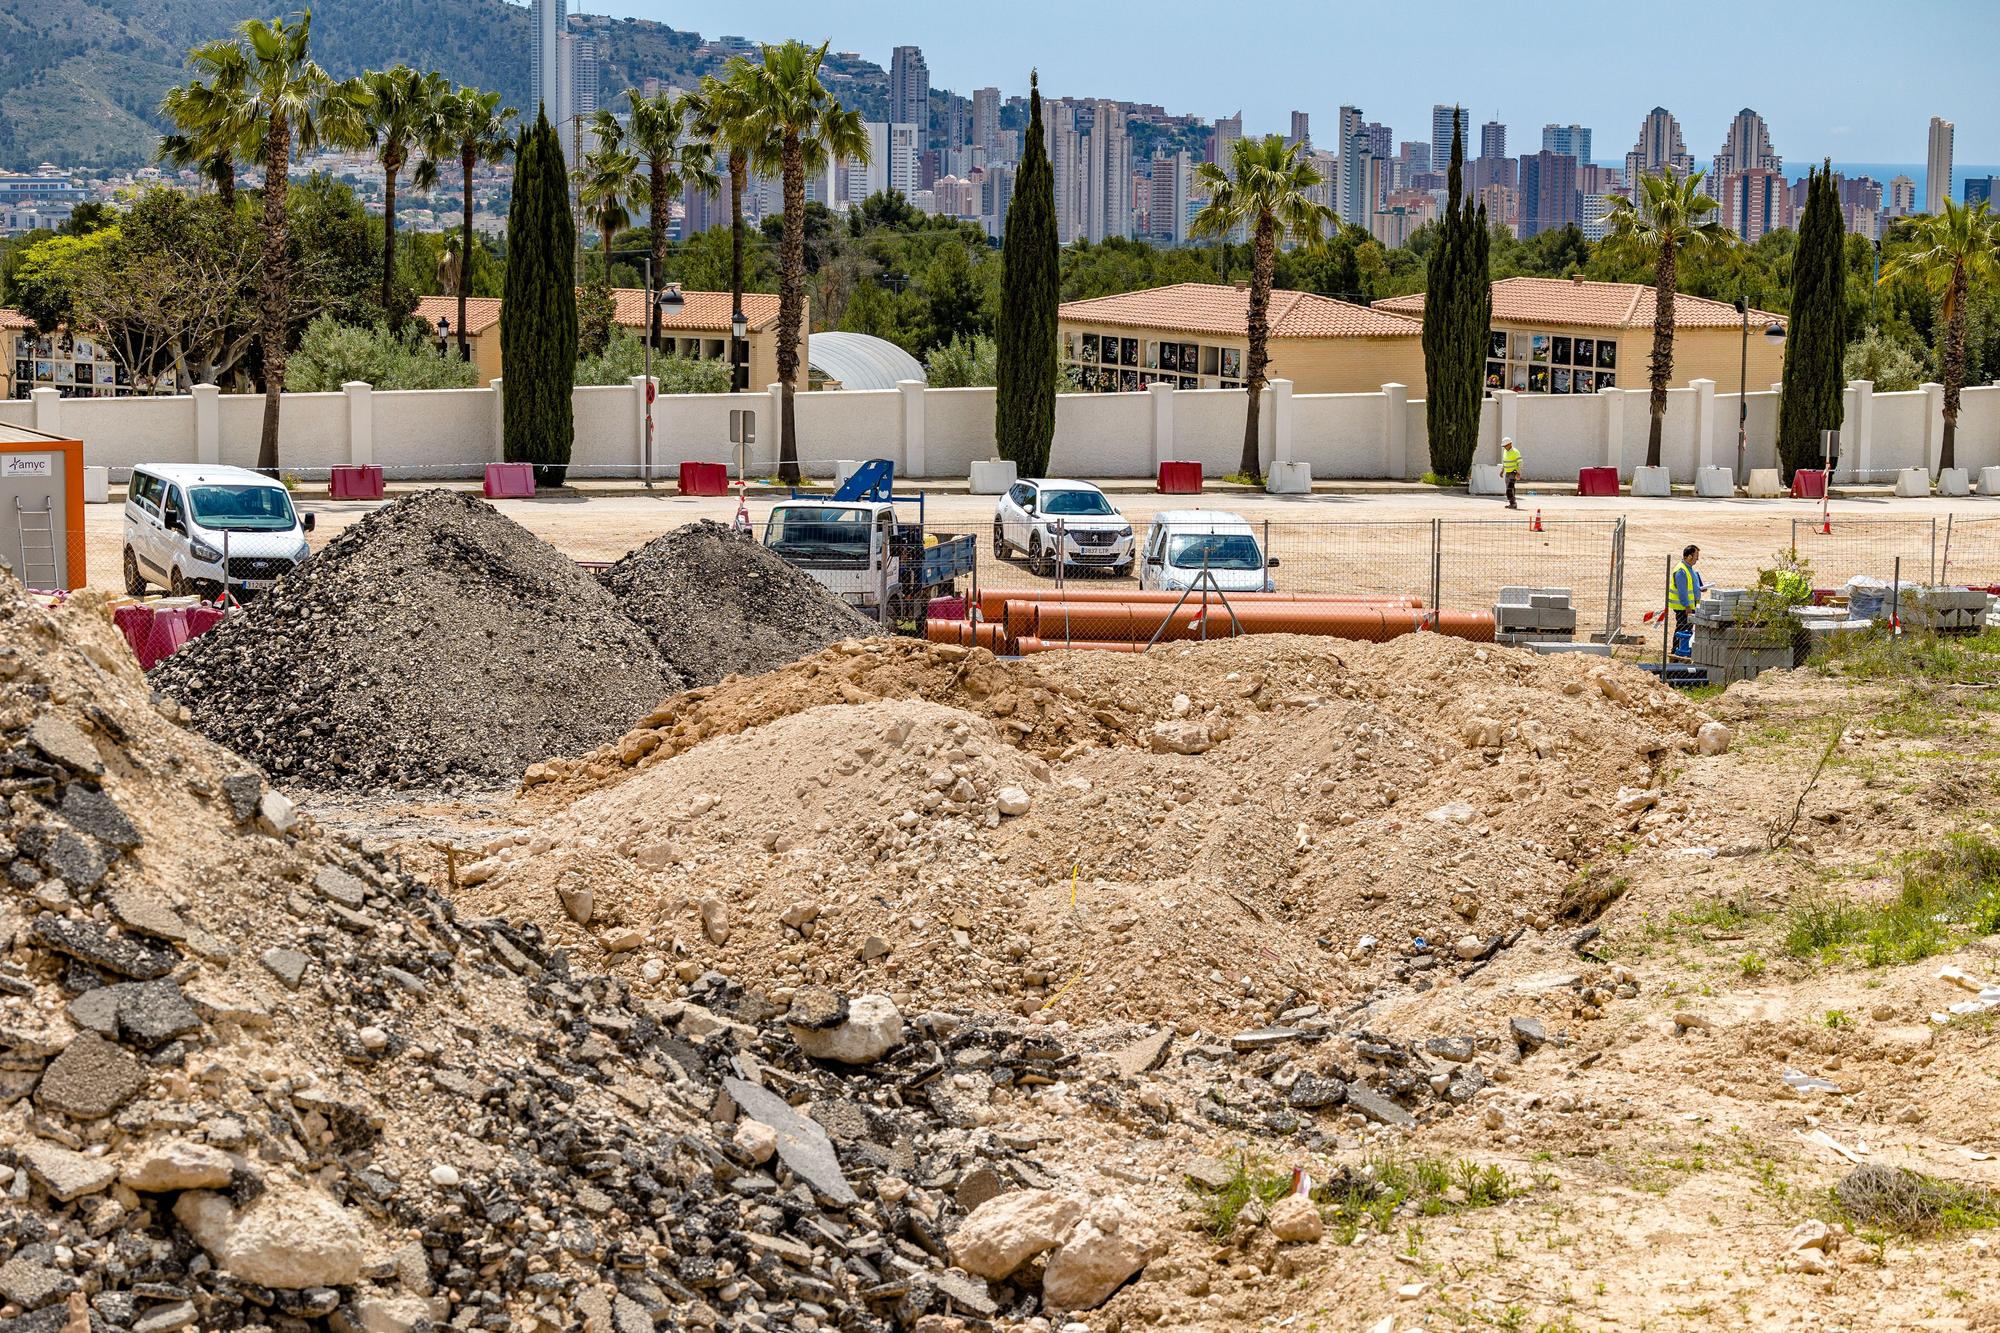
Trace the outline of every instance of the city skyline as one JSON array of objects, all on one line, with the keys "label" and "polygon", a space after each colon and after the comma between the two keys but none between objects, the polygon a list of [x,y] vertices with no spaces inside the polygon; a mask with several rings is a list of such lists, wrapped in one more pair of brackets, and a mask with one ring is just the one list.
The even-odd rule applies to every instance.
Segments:
[{"label": "city skyline", "polygon": [[[1300,0],[1272,0],[1265,27],[1189,29],[1121,0],[1084,8],[1029,0],[1010,8],[1008,23],[993,25],[979,9],[881,5],[838,11],[796,0],[589,0],[588,10],[657,19],[704,35],[823,40],[887,66],[896,46],[922,47],[934,86],[969,96],[977,87],[998,85],[1008,97],[1024,93],[1028,67],[1040,68],[1044,90],[1056,96],[1155,103],[1211,120],[1242,110],[1247,134],[1286,133],[1294,109],[1331,124],[1340,104],[1362,105],[1405,138],[1424,138],[1435,102],[1457,100],[1474,126],[1497,118],[1525,142],[1548,123],[1592,127],[1600,162],[1626,142],[1653,104],[1672,108],[1703,166],[1744,105],[1756,107],[1782,142],[1786,165],[1836,161],[1922,165],[1931,115],[1956,124],[1958,163],[2000,163],[2000,92],[1982,67],[1983,42],[1932,42],[1935,30],[1991,26],[1991,11],[1971,0],[1935,0],[1905,8],[1894,28],[1873,33],[1867,79],[1827,78],[1824,72],[1848,65],[1855,32],[1876,29],[1880,11],[1851,0],[1793,6],[1802,22],[1787,26],[1788,56],[1775,61],[1764,43],[1704,44],[1699,62],[1642,78],[1610,57],[1658,42],[1644,15],[1592,7],[1590,23],[1569,30],[1553,58],[1544,30],[1489,23],[1453,26],[1455,17],[1491,11],[1447,2],[1439,28],[1449,40],[1414,48],[1402,11],[1348,11],[1340,17],[1340,79],[1330,81],[1324,43],[1309,40],[1314,31],[1336,32],[1319,9]],[[1740,7],[1700,0],[1675,16],[1677,29],[1723,31],[1740,19]],[[1307,40],[1272,42],[1269,33],[1290,26]]]}]

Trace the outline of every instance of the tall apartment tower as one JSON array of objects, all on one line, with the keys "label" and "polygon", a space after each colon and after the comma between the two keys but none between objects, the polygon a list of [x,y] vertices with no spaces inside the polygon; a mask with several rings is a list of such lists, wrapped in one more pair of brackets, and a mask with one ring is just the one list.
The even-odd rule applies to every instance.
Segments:
[{"label": "tall apartment tower", "polygon": [[974,91],[972,113],[972,145],[983,150],[988,163],[994,162],[997,157],[1001,99],[1000,90],[996,87],[985,87]]},{"label": "tall apartment tower", "polygon": [[1754,243],[1768,232],[1791,227],[1793,223],[1790,186],[1779,170],[1767,167],[1752,167],[1727,174],[1716,189],[1721,215],[1720,221],[1746,243]]},{"label": "tall apartment tower", "polygon": [[1890,181],[1888,188],[1888,216],[1893,218],[1910,216],[1916,212],[1916,193],[1915,182],[1905,175],[1899,174]]},{"label": "tall apartment tower", "polygon": [[1953,166],[1954,123],[1935,116],[1929,122],[1924,212],[1930,214],[1942,214],[1944,201],[1950,198]]},{"label": "tall apartment tower", "polygon": [[1580,164],[1592,161],[1591,152],[1592,131],[1587,127],[1573,124],[1567,125],[1545,124],[1541,133],[1541,147],[1543,151],[1569,155],[1576,158]]},{"label": "tall apartment tower", "polygon": [[[887,122],[866,122],[863,127],[869,139],[870,160],[863,175],[866,185],[861,198],[885,191],[900,193],[909,200],[920,187],[917,162],[920,141],[918,128],[914,124]],[[850,202],[860,202],[852,199],[853,190],[850,186]]]},{"label": "tall apartment tower", "polygon": [[[1436,169],[1442,171],[1448,164],[1454,129],[1454,106],[1445,104],[1433,104],[1431,118],[1431,161]],[[1467,157],[1471,155],[1469,115],[1461,108],[1457,108],[1456,130],[1467,140],[1465,147]]]},{"label": "tall apartment tower", "polygon": [[1625,173],[1627,182],[1636,192],[1641,175],[1657,175],[1669,168],[1682,175],[1693,171],[1694,159],[1685,146],[1681,128],[1671,113],[1662,107],[1654,107],[1643,121],[1633,150],[1626,155]]},{"label": "tall apartment tower", "polygon": [[1132,166],[1128,120],[1123,105],[1115,101],[1097,100],[1081,104],[1076,119],[1080,165],[1074,227],[1078,238],[1097,243],[1109,238],[1129,237],[1132,231]]},{"label": "tall apartment tower", "polygon": [[[1507,128],[1505,124],[1496,120],[1483,123],[1480,132],[1478,157],[1484,159],[1503,159],[1507,157]],[[1433,155],[1434,167],[1448,165],[1448,158],[1441,159]],[[1466,148],[1469,156],[1471,146],[1468,141]],[[1448,143],[1446,150],[1448,156],[1449,148]]]},{"label": "tall apartment tower", "polygon": [[1735,173],[1759,169],[1775,172],[1782,171],[1782,158],[1772,151],[1768,125],[1760,115],[1750,108],[1743,108],[1732,120],[1721,148],[1714,157],[1712,175],[1717,182]]},{"label": "tall apartment tower", "polygon": [[1578,161],[1573,155],[1544,150],[1534,155],[1523,155],[1519,161],[1519,236],[1524,239],[1582,221],[1581,200],[1577,178]]},{"label": "tall apartment tower", "polygon": [[930,85],[927,65],[918,46],[899,46],[894,49],[891,63],[888,113],[890,122],[917,126],[920,143],[928,140],[930,123],[929,110]]},{"label": "tall apartment tower", "polygon": [[539,107],[527,109],[530,121],[536,109],[544,111],[553,124],[564,116],[560,72],[563,66],[562,40],[566,32],[567,0],[533,0],[531,34],[531,93]]},{"label": "tall apartment tower", "polygon": [[1243,137],[1242,114],[1240,110],[1231,117],[1220,117],[1215,121],[1210,142],[1208,161],[1226,166],[1230,159],[1231,145]]},{"label": "tall apartment tower", "polygon": [[[1371,134],[1360,107],[1342,106],[1339,110],[1339,169],[1335,208],[1341,222],[1366,227],[1370,226],[1375,205]],[[1446,108],[1446,120],[1450,120],[1450,108]]]},{"label": "tall apartment tower", "polygon": [[1309,150],[1311,143],[1308,112],[1295,110],[1290,113],[1290,132],[1286,139],[1287,145],[1302,145]]},{"label": "tall apartment tower", "polygon": [[1065,244],[1077,239],[1082,231],[1079,205],[1082,165],[1081,143],[1078,128],[1078,105],[1061,98],[1043,102],[1043,120],[1046,151],[1050,160],[1058,242]]}]

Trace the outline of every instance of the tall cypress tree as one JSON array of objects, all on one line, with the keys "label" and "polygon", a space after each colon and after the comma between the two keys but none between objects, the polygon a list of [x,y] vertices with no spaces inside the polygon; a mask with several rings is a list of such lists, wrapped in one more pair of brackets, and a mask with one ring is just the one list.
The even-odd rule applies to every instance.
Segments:
[{"label": "tall cypress tree", "polygon": [[1785,353],[1777,455],[1787,482],[1796,470],[1819,467],[1822,459],[1821,431],[1840,428],[1843,416],[1843,360],[1847,339],[1847,313],[1845,297],[1844,226],[1829,160],[1810,174],[1807,201],[1801,217],[1793,271],[1793,298]]},{"label": "tall cypress tree", "polygon": [[578,338],[574,227],[561,143],[543,113],[517,140],[515,179],[507,231],[508,260],[503,291],[502,345],[503,457],[535,465],[537,486],[561,485],[571,456],[573,441],[573,387]]},{"label": "tall cypress tree", "polygon": [[1060,264],[1054,205],[1053,172],[1046,150],[1037,75],[1031,72],[1031,115],[1014,190],[1006,215],[1002,257],[1001,307],[997,330],[996,446],[1002,458],[1013,461],[1024,476],[1045,475],[1053,443],[1057,363],[1057,321],[1060,287]]},{"label": "tall cypress tree", "polygon": [[1431,471],[1442,479],[1467,477],[1479,437],[1485,349],[1492,310],[1488,263],[1490,242],[1485,211],[1462,190],[1463,154],[1463,112],[1455,109],[1446,206],[1428,261],[1422,337],[1426,375],[1426,417]]}]

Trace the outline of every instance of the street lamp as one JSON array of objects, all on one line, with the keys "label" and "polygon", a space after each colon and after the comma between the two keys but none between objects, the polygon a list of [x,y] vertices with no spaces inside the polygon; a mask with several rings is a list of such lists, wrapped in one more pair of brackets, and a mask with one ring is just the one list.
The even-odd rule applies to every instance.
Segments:
[{"label": "street lamp", "polygon": [[739,307],[733,311],[731,319],[731,384],[730,391],[734,393],[747,388],[747,320]]},{"label": "street lamp", "polygon": [[[1739,374],[1739,423],[1735,482],[1739,485],[1747,484],[1747,351],[1749,306],[1746,298],[1738,297],[1733,304],[1739,314],[1742,328]],[[1781,342],[1786,335],[1782,324],[1774,323],[1765,327],[1764,336],[1773,342]]]},{"label": "street lamp", "polygon": [[440,356],[448,355],[448,350],[451,327],[450,318],[441,314],[436,322],[436,337]]}]

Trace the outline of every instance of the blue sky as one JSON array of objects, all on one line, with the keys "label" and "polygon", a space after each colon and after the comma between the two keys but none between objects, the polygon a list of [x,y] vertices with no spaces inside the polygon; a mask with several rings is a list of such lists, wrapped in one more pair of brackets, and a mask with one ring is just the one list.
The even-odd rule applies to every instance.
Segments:
[{"label": "blue sky", "polygon": [[[935,85],[965,92],[987,83],[1024,94],[1029,66],[1040,66],[1044,90],[1155,103],[1210,118],[1243,109],[1249,131],[1283,131],[1293,108],[1310,111],[1316,137],[1326,137],[1341,103],[1356,104],[1404,138],[1426,137],[1431,103],[1463,100],[1476,124],[1497,115],[1510,126],[1509,151],[1538,148],[1541,124],[1576,122],[1594,129],[1593,157],[1615,162],[1630,148],[1643,115],[1657,103],[1673,111],[1698,162],[1715,154],[1730,116],[1745,105],[1762,112],[1788,168],[1826,155],[1847,162],[1923,162],[1927,121],[1935,114],[1957,122],[1957,162],[2000,163],[2000,84],[1993,57],[2000,44],[2000,7],[1991,0],[1692,0],[1670,6],[1552,0],[1529,4],[1420,0],[1338,5],[1310,0],[935,0],[920,4],[872,0],[580,0],[579,9],[652,18],[711,36],[826,39],[886,65],[895,44],[922,46]],[[1660,13],[1672,25],[1664,42],[1652,29]]]}]

